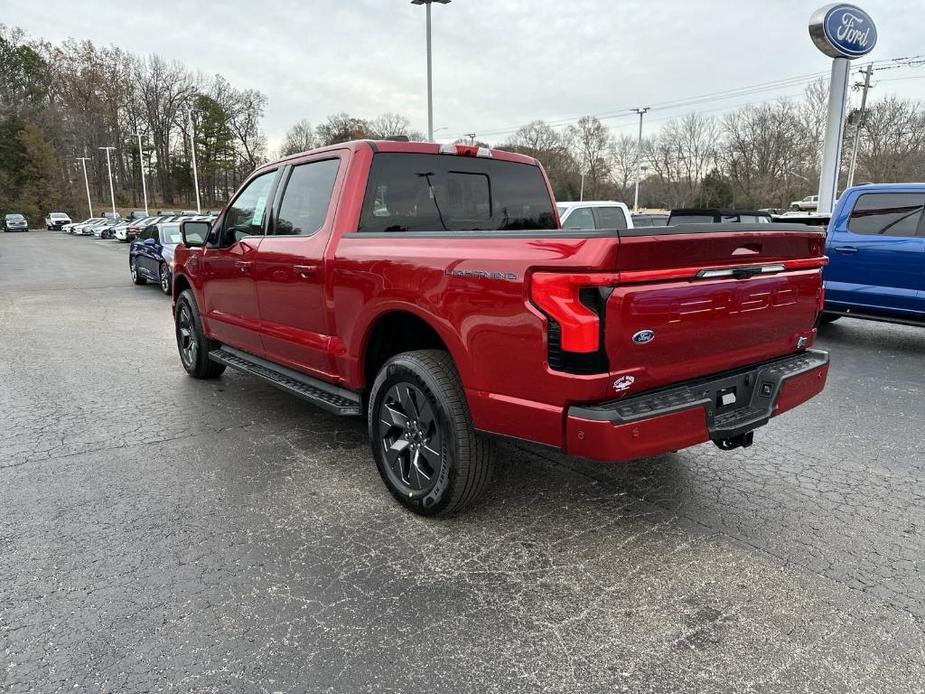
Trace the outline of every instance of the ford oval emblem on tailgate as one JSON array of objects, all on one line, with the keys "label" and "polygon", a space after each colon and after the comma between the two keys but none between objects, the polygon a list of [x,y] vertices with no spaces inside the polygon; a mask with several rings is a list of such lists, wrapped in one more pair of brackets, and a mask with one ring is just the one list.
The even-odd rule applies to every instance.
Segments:
[{"label": "ford oval emblem on tailgate", "polygon": [[632,339],[634,343],[641,344],[645,344],[651,342],[655,336],[655,331],[647,329],[646,330],[642,330],[633,335]]}]

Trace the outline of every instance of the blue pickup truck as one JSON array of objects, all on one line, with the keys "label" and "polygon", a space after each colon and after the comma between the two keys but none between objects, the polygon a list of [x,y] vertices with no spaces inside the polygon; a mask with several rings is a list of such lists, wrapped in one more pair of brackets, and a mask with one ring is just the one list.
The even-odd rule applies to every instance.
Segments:
[{"label": "blue pickup truck", "polygon": [[871,184],[849,188],[841,196],[828,227],[826,255],[831,259],[824,272],[825,288],[825,309],[821,322],[830,322],[846,315],[874,320],[925,325],[925,183]]}]

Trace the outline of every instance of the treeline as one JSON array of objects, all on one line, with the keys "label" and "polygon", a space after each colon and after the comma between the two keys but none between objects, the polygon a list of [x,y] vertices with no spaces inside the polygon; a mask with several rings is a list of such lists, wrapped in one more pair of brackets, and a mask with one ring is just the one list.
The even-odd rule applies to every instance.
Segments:
[{"label": "treeline", "polygon": [[[200,193],[204,208],[221,206],[249,172],[268,159],[354,139],[398,137],[425,139],[402,113],[386,113],[370,120],[341,112],[314,126],[304,118],[291,126],[278,150],[270,153],[260,124],[268,99],[257,90],[235,88],[219,74],[209,78],[155,55],[142,58],[113,47],[98,47],[88,41],[67,41],[59,45],[27,39],[21,31],[0,25],[0,212],[17,211],[35,219],[54,208],[82,214],[86,207],[80,157],[86,157],[92,197],[96,202],[110,199],[104,147],[111,147],[117,207],[141,206],[141,167],[146,171],[151,207],[191,207],[195,199],[192,172],[191,132],[195,134]],[[640,205],[651,209],[696,206],[786,207],[791,200],[817,192],[828,87],[823,81],[811,84],[801,98],[745,106],[717,117],[697,113],[660,123],[656,112],[648,113],[641,153]],[[570,127],[557,129],[538,119],[493,145],[536,157],[545,165],[558,200],[578,199],[584,186],[585,199],[616,199],[632,204],[637,166],[636,137],[615,134],[598,119],[588,115]],[[855,133],[860,132],[856,182],[922,180],[925,169],[925,109],[921,102],[893,97],[870,100],[866,115],[848,114],[841,182],[844,186]],[[474,137],[462,141],[485,145]]]},{"label": "treeline", "polygon": [[191,132],[195,132],[200,190],[204,207],[221,205],[250,171],[266,159],[266,141],[260,126],[267,98],[257,90],[235,88],[219,74],[209,78],[192,72],[180,63],[154,55],[142,58],[113,47],[99,47],[88,41],[67,41],[59,45],[26,39],[21,31],[0,25],[0,208],[23,213],[35,221],[54,208],[82,215],[87,209],[80,157],[86,157],[91,197],[96,201],[110,200],[105,147],[109,146],[117,207],[142,206],[141,167],[145,169],[150,206],[191,206],[195,200],[191,162]]},{"label": "treeline", "polygon": [[[811,84],[801,98],[745,106],[719,117],[693,113],[646,129],[655,132],[642,140],[640,206],[652,208],[701,207],[787,207],[792,200],[817,192],[827,101],[827,85],[822,81]],[[584,184],[585,199],[616,199],[632,205],[635,191],[637,138],[628,135],[616,136],[599,119],[588,115],[569,127],[557,130],[541,120],[534,121],[493,146],[537,157],[545,167],[558,200],[579,199]],[[869,103],[865,117],[855,111],[847,115],[841,182],[844,186],[856,131],[860,133],[855,183],[922,180],[925,175],[925,110],[920,102],[888,97]],[[393,112],[370,121],[341,112],[315,128],[305,119],[290,128],[280,152],[281,156],[352,139],[404,136],[422,140],[422,135],[412,130],[409,119]],[[461,139],[465,143],[488,145],[475,139]]]},{"label": "treeline", "polygon": [[[827,85],[821,82],[810,85],[802,98],[745,106],[718,118],[696,113],[668,121],[642,142],[640,206],[654,208],[701,207],[787,207],[792,200],[817,192],[827,101]],[[585,174],[585,199],[615,199],[632,204],[635,186],[637,138],[629,136],[616,137],[596,118],[589,116],[561,132],[538,120],[520,129],[500,147],[536,156],[545,164],[558,199],[577,199],[580,193],[582,170]],[[853,111],[847,118],[840,185],[845,185],[856,130],[860,128],[857,169],[853,182],[892,182],[922,180],[925,175],[925,110],[920,102],[888,96],[869,104],[865,116]]]}]

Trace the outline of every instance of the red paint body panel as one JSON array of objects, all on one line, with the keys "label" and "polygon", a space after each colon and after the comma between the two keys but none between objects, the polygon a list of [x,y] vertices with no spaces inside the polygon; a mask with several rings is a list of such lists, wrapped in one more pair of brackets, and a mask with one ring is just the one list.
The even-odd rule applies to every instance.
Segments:
[{"label": "red paint body panel", "polygon": [[[812,344],[821,283],[824,235],[811,231],[733,231],[634,235],[557,232],[440,235],[356,233],[375,152],[437,153],[438,146],[425,143],[353,142],[291,157],[255,172],[278,168],[284,178],[289,166],[334,156],[342,159],[325,225],[312,236],[290,237],[268,236],[242,242],[255,261],[249,283],[238,278],[221,286],[215,261],[229,250],[177,248],[175,287],[189,284],[204,311],[206,330],[213,338],[358,392],[366,388],[365,358],[369,339],[377,324],[396,312],[411,313],[430,325],[446,345],[459,371],[475,426],[486,431],[540,442],[595,459],[624,460],[682,448],[708,439],[703,416],[687,411],[619,427],[567,417],[568,406],[614,399],[614,379],[630,374],[636,379],[629,394],[797,352],[797,340]],[[604,348],[610,370],[583,375],[550,368],[550,316],[563,305],[583,315],[573,325],[563,319],[562,347],[580,352]],[[608,294],[600,316],[577,305],[577,291],[538,302],[532,283],[533,275],[546,278],[559,274],[586,277]],[[749,279],[695,279],[700,269],[759,265],[784,262],[783,272]],[[800,379],[782,391],[779,408],[789,409],[821,389],[818,381]],[[536,167],[535,160],[521,155],[492,151],[494,158]],[[648,344],[634,344],[633,335],[649,329],[656,335]],[[604,321],[603,342],[597,336],[597,322]]]}]

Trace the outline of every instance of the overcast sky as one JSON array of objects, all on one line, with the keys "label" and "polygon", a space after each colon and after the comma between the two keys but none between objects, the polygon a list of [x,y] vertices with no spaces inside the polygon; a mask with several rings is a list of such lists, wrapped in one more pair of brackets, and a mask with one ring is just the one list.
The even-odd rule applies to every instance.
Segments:
[{"label": "overcast sky", "polygon": [[[537,118],[562,119],[588,114],[613,114],[631,108],[829,70],[830,61],[815,48],[808,35],[807,20],[825,0],[455,0],[449,5],[434,5],[435,125],[438,139],[474,132],[492,143],[505,139],[505,131]],[[118,46],[139,54],[155,52],[207,74],[222,73],[236,86],[261,89],[270,99],[264,124],[272,148],[291,124],[306,117],[315,125],[338,110],[370,119],[387,110],[406,114],[418,130],[426,131],[425,11],[406,0],[225,0],[221,2],[190,0],[5,0],[1,21],[55,42],[71,37]],[[925,19],[925,4],[920,0],[865,0],[859,3],[878,24],[879,42],[872,60],[925,53],[921,37]],[[718,113],[734,105],[800,93],[801,85],[674,109],[653,110],[649,117],[653,128],[670,117],[694,110]],[[878,73],[871,99],[890,92],[925,99],[924,67]],[[625,114],[604,121],[616,130],[632,131],[635,120]]]}]

